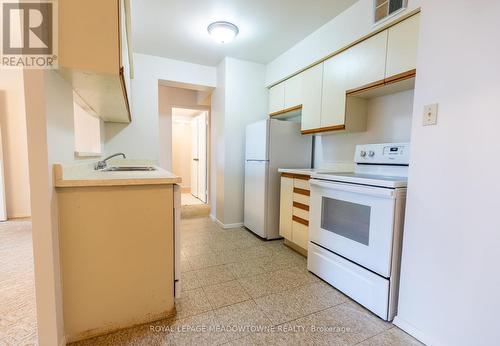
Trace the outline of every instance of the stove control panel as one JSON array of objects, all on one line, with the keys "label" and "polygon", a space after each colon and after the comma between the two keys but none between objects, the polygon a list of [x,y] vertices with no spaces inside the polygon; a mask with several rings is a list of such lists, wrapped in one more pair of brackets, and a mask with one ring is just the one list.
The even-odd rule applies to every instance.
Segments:
[{"label": "stove control panel", "polygon": [[373,144],[357,145],[356,148],[354,161],[357,163],[372,164],[384,164],[405,165],[409,165],[409,155],[410,143],[383,143],[381,144]]}]

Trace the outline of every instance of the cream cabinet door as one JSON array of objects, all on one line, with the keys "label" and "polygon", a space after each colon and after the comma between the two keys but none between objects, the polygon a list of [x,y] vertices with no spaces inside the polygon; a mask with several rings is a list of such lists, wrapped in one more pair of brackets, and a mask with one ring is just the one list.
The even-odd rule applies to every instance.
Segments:
[{"label": "cream cabinet door", "polygon": [[405,72],[412,70],[416,68],[417,48],[418,41],[419,21],[420,14],[417,14],[409,18],[388,29],[387,65],[386,70],[386,78]]},{"label": "cream cabinet door", "polygon": [[303,72],[302,73],[302,107],[301,130],[304,131],[319,128],[321,127],[321,102],[323,82],[323,62]]},{"label": "cream cabinet door", "polygon": [[292,238],[293,243],[294,243],[302,248],[307,250],[308,248],[308,226],[306,226],[302,224],[295,221],[293,221],[292,224],[292,234],[293,240]]},{"label": "cream cabinet door", "polygon": [[293,202],[293,178],[281,177],[280,196],[280,215],[279,234],[286,239],[292,240],[292,224]]},{"label": "cream cabinet door", "polygon": [[323,81],[322,92],[320,128],[328,127],[341,126],[345,124],[345,111],[346,89],[347,80],[346,79],[346,75],[348,63],[348,51],[345,51],[325,61],[323,71]]},{"label": "cream cabinet door", "polygon": [[269,114],[280,111],[284,109],[285,95],[285,82],[276,85],[269,89]]},{"label": "cream cabinet door", "polygon": [[302,74],[298,74],[291,78],[286,80],[284,88],[285,89],[284,94],[284,107],[285,109],[301,105],[302,103]]},{"label": "cream cabinet door", "polygon": [[348,49],[345,53],[347,57],[346,62],[346,84],[347,90],[361,87],[374,82],[382,81],[385,77],[387,42],[387,30],[386,30],[371,37]]}]

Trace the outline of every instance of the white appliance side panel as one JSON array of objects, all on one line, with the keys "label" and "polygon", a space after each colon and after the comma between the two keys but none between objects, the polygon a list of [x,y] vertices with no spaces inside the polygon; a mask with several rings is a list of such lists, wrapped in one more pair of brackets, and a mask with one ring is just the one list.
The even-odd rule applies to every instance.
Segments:
[{"label": "white appliance side panel", "polygon": [[247,161],[245,165],[245,182],[244,205],[244,226],[261,237],[267,238],[265,223],[266,217],[266,179],[268,172],[268,165],[266,161]]},{"label": "white appliance side panel", "polygon": [[246,130],[246,139],[245,156],[246,160],[268,160],[268,120],[263,120],[247,125]]},{"label": "white appliance side panel", "polygon": [[310,242],[308,248],[308,270],[317,275],[383,319],[388,321],[389,280],[383,278],[314,244]]},{"label": "white appliance side panel", "polygon": [[269,149],[269,168],[267,204],[268,202],[267,227],[269,239],[279,238],[279,215],[280,193],[280,177],[279,168],[311,168],[312,146],[312,136],[302,136],[300,132],[300,123],[296,123],[288,121],[282,121],[274,119],[270,120]]}]

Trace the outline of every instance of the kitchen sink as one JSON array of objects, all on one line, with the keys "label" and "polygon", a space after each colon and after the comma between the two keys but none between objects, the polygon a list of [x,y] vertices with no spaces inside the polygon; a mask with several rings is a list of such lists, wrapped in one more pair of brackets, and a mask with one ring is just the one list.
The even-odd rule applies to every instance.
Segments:
[{"label": "kitchen sink", "polygon": [[115,166],[113,167],[109,167],[102,170],[102,171],[113,172],[117,172],[140,171],[155,171],[156,169],[155,167],[147,166]]}]

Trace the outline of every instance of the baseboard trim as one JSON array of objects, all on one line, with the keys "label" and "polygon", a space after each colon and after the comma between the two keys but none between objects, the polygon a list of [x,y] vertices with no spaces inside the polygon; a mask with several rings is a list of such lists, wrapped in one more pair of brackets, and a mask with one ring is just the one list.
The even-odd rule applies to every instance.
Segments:
[{"label": "baseboard trim", "polygon": [[243,226],[244,225],[243,222],[239,223],[227,224],[222,223],[222,222],[212,215],[210,215],[211,220],[215,222],[218,226],[224,229],[239,228]]},{"label": "baseboard trim", "polygon": [[27,219],[31,218],[31,214],[15,214],[13,215],[7,215],[8,220]]},{"label": "baseboard trim", "polygon": [[421,342],[426,345],[429,345],[442,346],[442,344],[437,342],[419,329],[414,326],[406,321],[402,319],[398,316],[396,316],[393,321],[394,326],[395,325],[402,330],[415,338]]}]

